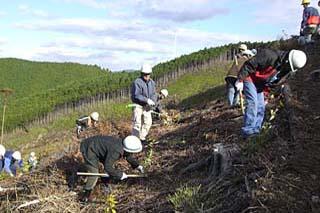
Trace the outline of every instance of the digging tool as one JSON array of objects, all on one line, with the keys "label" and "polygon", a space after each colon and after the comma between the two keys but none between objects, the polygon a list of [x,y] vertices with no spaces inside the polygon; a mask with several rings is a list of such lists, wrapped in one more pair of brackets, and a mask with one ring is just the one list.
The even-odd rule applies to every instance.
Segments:
[{"label": "digging tool", "polygon": [[239,91],[240,101],[240,105],[242,113],[243,114],[244,114],[244,110],[245,112],[244,107],[244,103],[243,94],[242,90]]},{"label": "digging tool", "polygon": [[[89,173],[81,172],[77,172],[77,175],[80,176],[92,176],[107,177],[111,177],[108,174],[104,173]],[[147,177],[147,175],[145,174],[128,174],[127,177],[130,178],[145,177]]]},{"label": "digging tool", "polygon": [[143,107],[141,105],[135,104],[129,104],[125,106],[127,107],[125,108],[132,108],[139,107]]},{"label": "digging tool", "polygon": [[[139,107],[143,107],[141,105],[135,104],[130,104],[126,105],[126,108],[130,108]],[[151,109],[151,113],[155,114],[160,116],[162,114],[157,112],[156,112],[152,110]]]},{"label": "digging tool", "polygon": [[[244,113],[244,103],[242,90],[239,91],[240,101],[240,105],[242,113],[243,115]],[[234,57],[236,65],[238,66],[239,64],[236,56]]]}]

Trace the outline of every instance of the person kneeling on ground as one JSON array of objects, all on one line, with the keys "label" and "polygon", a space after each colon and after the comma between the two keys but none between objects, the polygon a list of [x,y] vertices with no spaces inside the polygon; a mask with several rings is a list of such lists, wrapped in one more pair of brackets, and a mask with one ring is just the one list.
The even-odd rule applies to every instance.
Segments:
[{"label": "person kneeling on ground", "polygon": [[16,176],[17,174],[17,170],[18,168],[22,168],[23,163],[21,159],[21,153],[18,151],[6,151],[2,160],[2,165],[1,170],[4,169],[4,171],[10,175],[12,177]]},{"label": "person kneeling on ground", "polygon": [[79,118],[76,120],[77,130],[77,135],[78,139],[80,137],[80,133],[86,129],[91,127],[95,127],[99,119],[99,114],[98,112],[94,112],[89,115],[91,116],[83,116]]},{"label": "person kneeling on ground", "polygon": [[244,138],[248,138],[256,135],[260,133],[264,119],[265,107],[264,96],[263,91],[270,86],[279,85],[282,83],[293,73],[305,66],[307,59],[305,52],[299,50],[283,51],[279,51],[268,49],[259,49],[256,56],[245,62],[238,74],[238,79],[235,84],[237,90],[243,90],[246,100],[246,105],[244,117],[244,124],[241,133]]},{"label": "person kneeling on ground", "polygon": [[[131,153],[137,153],[142,151],[142,146],[141,141],[137,137],[132,135],[127,137],[123,140],[115,137],[109,136],[102,136],[100,135],[87,138],[82,141],[80,146],[80,150],[83,156],[86,170],[90,173],[99,173],[99,161],[104,165],[104,170],[110,177],[112,179],[119,181],[127,179],[127,175],[123,172],[118,170],[113,167],[113,164],[122,157],[130,164],[133,169],[137,169],[140,173],[144,173],[144,168],[140,165],[136,159],[131,156]],[[97,182],[98,178],[97,176],[88,176],[87,181],[84,187],[83,195],[80,199],[81,202],[87,202],[91,200],[91,192],[95,186]]]},{"label": "person kneeling on ground", "polygon": [[157,95],[157,99],[156,104],[154,108],[154,111],[158,113],[162,113],[163,108],[161,104],[161,100],[162,100],[168,97],[168,90],[166,89],[161,89],[160,93]]}]

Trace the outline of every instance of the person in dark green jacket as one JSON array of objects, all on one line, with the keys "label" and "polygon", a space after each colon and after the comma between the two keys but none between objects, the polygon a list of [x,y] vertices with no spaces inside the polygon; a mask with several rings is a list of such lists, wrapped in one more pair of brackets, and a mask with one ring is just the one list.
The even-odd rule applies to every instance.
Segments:
[{"label": "person in dark green jacket", "polygon": [[[138,169],[140,173],[145,173],[143,168],[136,159],[131,156],[131,153],[137,153],[142,151],[142,145],[140,139],[133,135],[126,137],[123,141],[122,139],[110,136],[102,136],[100,135],[87,138],[82,141],[80,146],[80,150],[83,156],[87,172],[92,173],[99,173],[99,162],[103,164],[105,172],[110,176],[110,178],[118,181],[126,179],[127,175],[123,172],[114,168],[113,166],[116,161],[123,157],[126,159],[133,169]],[[91,192],[95,186],[97,182],[98,178],[97,176],[89,176],[84,187],[83,197],[79,201],[85,202],[89,201]]]}]

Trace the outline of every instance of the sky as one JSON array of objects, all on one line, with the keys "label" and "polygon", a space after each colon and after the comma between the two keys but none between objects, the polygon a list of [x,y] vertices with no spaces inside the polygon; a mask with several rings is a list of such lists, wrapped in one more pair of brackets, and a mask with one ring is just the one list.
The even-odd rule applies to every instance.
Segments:
[{"label": "sky", "polygon": [[[270,1],[262,0],[143,0],[12,0],[0,0],[0,57],[4,58],[11,57],[37,61],[70,62],[76,62],[84,64],[93,64],[116,71],[126,69],[139,69],[143,63],[155,64],[170,60],[183,54],[187,54],[204,48],[219,46],[225,44],[243,41],[267,41],[277,39],[283,36],[298,34],[303,10],[299,0],[274,0]],[[317,1],[313,0],[311,5],[316,5]]]}]

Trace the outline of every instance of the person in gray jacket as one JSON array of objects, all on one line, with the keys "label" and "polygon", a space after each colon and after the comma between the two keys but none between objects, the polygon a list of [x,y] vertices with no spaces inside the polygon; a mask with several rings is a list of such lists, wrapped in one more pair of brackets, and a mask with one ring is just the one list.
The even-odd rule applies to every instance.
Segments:
[{"label": "person in gray jacket", "polygon": [[152,80],[150,76],[152,72],[152,68],[149,64],[144,64],[141,70],[141,76],[134,81],[132,85],[131,92],[131,98],[132,102],[136,104],[136,105],[133,111],[133,120],[132,135],[139,137],[143,144],[146,142],[146,138],[148,134],[152,124],[152,118],[151,113],[152,107],[155,106],[157,101],[156,86],[155,82]]}]

